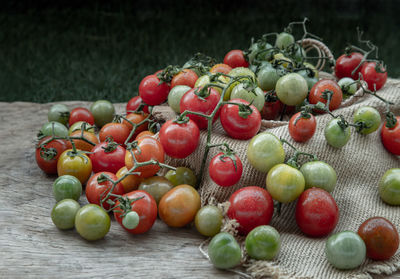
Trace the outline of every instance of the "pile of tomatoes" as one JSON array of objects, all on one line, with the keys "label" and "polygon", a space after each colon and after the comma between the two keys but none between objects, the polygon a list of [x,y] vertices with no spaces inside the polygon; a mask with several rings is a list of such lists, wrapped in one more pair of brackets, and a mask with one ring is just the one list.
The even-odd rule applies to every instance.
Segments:
[{"label": "pile of tomatoes", "polygon": [[[237,221],[239,234],[246,235],[245,245],[248,256],[258,260],[271,260],[277,257],[281,246],[279,232],[269,225],[277,206],[297,201],[294,219],[302,232],[309,237],[321,237],[329,235],[339,222],[339,208],[330,193],[334,190],[337,178],[335,170],[327,163],[319,160],[313,155],[299,151],[289,143],[268,132],[259,133],[262,119],[275,119],[284,114],[292,114],[288,127],[290,135],[295,141],[304,142],[312,137],[316,129],[316,114],[330,113],[333,119],[326,125],[324,135],[330,145],[337,148],[344,146],[350,139],[350,126],[354,126],[359,133],[368,134],[377,130],[381,123],[381,115],[373,107],[363,107],[356,111],[352,123],[342,117],[333,114],[344,98],[359,89],[376,96],[376,91],[385,84],[387,75],[378,62],[364,62],[364,56],[354,53],[344,55],[337,60],[335,73],[339,80],[318,79],[318,70],[306,61],[307,55],[301,46],[289,32],[276,35],[275,46],[268,43],[266,35],[253,44],[247,51],[233,50],[227,53],[222,63],[217,63],[211,58],[199,53],[182,66],[169,66],[143,78],[139,86],[139,95],[132,98],[126,105],[126,115],[116,115],[113,104],[104,100],[94,102],[89,109],[79,107],[72,110],[61,104],[52,105],[48,113],[48,122],[41,127],[36,152],[37,165],[46,173],[59,175],[52,186],[56,203],[51,213],[52,220],[59,229],[75,229],[86,240],[99,240],[107,234],[111,225],[110,212],[125,230],[135,235],[149,231],[158,217],[170,227],[183,227],[193,222],[200,234],[212,237],[208,252],[212,263],[218,268],[232,268],[241,262],[241,248],[233,236],[221,231],[224,215],[217,206],[207,205],[202,207],[198,191],[209,150],[220,147],[220,152],[211,159],[208,168],[209,177],[220,187],[229,187],[239,182],[243,169],[241,159],[228,144],[212,144],[212,125],[218,118],[227,135],[237,140],[248,140],[247,155],[249,163],[257,170],[266,174],[266,185],[243,187],[232,194],[226,216]],[[326,243],[326,259],[336,267],[342,269],[355,268],[363,262],[366,255],[373,259],[388,259],[396,252],[399,245],[399,237],[396,229],[390,221],[380,217],[373,217],[362,224],[357,232],[340,232],[329,237]],[[400,169],[391,169],[382,177],[379,187],[380,196],[387,204],[400,205]],[[382,142],[386,149],[396,155],[400,155],[400,137],[399,118],[387,111],[387,122],[381,129]],[[193,170],[182,166],[174,167],[165,164],[166,156],[179,159],[186,158],[199,147],[201,129],[208,133],[201,170]],[[152,107],[166,103],[178,114],[177,118],[158,124],[152,115]],[[287,160],[283,144],[295,149],[294,156]],[[88,204],[81,207],[78,202],[84,188]],[[299,156],[306,156],[311,160],[303,165],[298,163]],[[159,175],[161,167],[170,170],[164,175]],[[360,76],[369,85],[364,89]]]}]

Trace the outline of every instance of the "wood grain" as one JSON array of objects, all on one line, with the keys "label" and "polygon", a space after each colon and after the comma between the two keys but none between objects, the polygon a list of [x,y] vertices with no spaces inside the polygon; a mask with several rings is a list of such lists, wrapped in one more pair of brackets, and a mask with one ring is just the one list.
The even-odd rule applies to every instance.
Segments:
[{"label": "wood grain", "polygon": [[[52,186],[55,176],[47,176],[37,167],[34,156],[34,141],[37,130],[47,119],[47,111],[51,104],[18,103],[0,103],[0,121],[1,125],[0,140],[0,170],[0,278],[96,278],[100,277],[111,278],[240,278],[234,273],[216,270],[199,252],[198,246],[204,239],[193,228],[173,229],[158,220],[149,233],[135,236],[128,234],[114,221],[108,234],[104,239],[93,243],[83,240],[76,231],[60,231],[53,224],[50,217],[50,212],[55,203],[52,192]],[[80,102],[65,102],[69,107],[82,106],[88,107],[88,103]],[[400,278],[400,273],[390,277],[376,276],[373,278]],[[86,204],[86,198],[82,196],[79,203]],[[123,108],[119,104],[118,111]]]}]

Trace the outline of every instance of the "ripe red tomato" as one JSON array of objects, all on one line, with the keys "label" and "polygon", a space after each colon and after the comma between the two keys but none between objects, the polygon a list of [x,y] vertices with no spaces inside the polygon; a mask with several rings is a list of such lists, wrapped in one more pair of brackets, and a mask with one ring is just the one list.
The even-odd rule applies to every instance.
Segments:
[{"label": "ripe red tomato", "polygon": [[[91,176],[86,185],[86,189],[85,191],[87,199],[89,203],[96,204],[100,206],[101,200],[106,197],[106,195],[110,192],[112,185],[111,181],[106,180],[103,182],[98,182],[98,177],[102,174],[107,175],[111,179],[115,181],[118,179],[116,175],[110,172],[99,172],[101,173],[96,173],[92,176]],[[112,193],[118,195],[122,195],[125,193],[122,183],[117,183]],[[107,201],[108,199],[104,201],[102,205],[105,210],[111,209],[111,205]],[[117,198],[112,196],[108,198],[113,201]]]},{"label": "ripe red tomato", "polygon": [[102,127],[99,133],[99,138],[101,143],[102,142],[106,141],[107,137],[112,137],[112,138],[115,142],[119,144],[124,145],[124,144],[130,133],[128,126],[121,123],[108,123]]},{"label": "ripe red tomato", "polygon": [[[190,90],[185,93],[182,98],[180,102],[180,111],[181,113],[187,110],[202,113],[206,115],[210,115],[218,104],[220,97],[219,92],[212,88],[208,88],[209,96],[204,98],[204,100],[200,99],[195,93],[196,90],[201,90],[201,86]],[[190,114],[186,115],[198,125],[199,129],[206,129],[208,125],[207,118],[201,116]],[[213,120],[213,123],[218,117],[220,112],[217,112]]]},{"label": "ripe red tomato", "polygon": [[71,144],[69,141],[61,139],[52,140],[52,141],[44,145],[43,144],[43,149],[39,148],[40,144],[51,138],[51,136],[47,136],[40,140],[36,149],[36,153],[35,155],[37,164],[45,173],[50,174],[57,174],[57,161],[61,154],[66,150],[71,148]]},{"label": "ripe red tomato", "polygon": [[378,72],[376,68],[377,66],[376,62],[365,62],[362,67],[360,72],[363,75],[363,79],[367,82],[368,86],[368,89],[372,91],[375,89],[374,86],[376,87],[376,91],[382,88],[386,82],[387,78],[387,72],[385,68],[380,64],[378,67]]},{"label": "ripe red tomato", "polygon": [[[239,111],[239,106],[232,104],[227,104],[222,107],[221,111],[220,120],[223,127],[230,137],[243,140],[249,139],[256,135],[259,130],[261,126],[261,116],[259,112],[255,106],[251,105],[250,107],[252,111],[251,114],[244,117],[240,116]],[[250,105],[249,102],[241,99],[233,99],[229,101],[240,104]]]},{"label": "ripe red tomato", "polygon": [[170,86],[165,83],[161,83],[160,85],[160,81],[159,78],[155,75],[148,75],[140,82],[139,89],[139,95],[146,104],[152,106],[158,105],[166,101],[170,90]]},{"label": "ripe red tomato", "polygon": [[266,101],[263,108],[261,112],[261,115],[262,119],[269,120],[275,120],[279,115],[282,111],[283,107],[283,105],[278,99],[275,101],[268,102]]},{"label": "ripe red tomato", "polygon": [[172,78],[171,83],[171,88],[172,88],[178,85],[184,85],[188,86],[192,88],[194,87],[196,82],[198,78],[197,73],[190,69],[184,69]]},{"label": "ripe red tomato", "polygon": [[[136,96],[132,98],[128,101],[128,102],[126,106],[126,113],[128,114],[134,112],[139,107],[142,102],[142,98],[140,96]],[[144,113],[149,113],[149,109],[148,105],[144,105],[142,109]]]},{"label": "ripe red tomato", "polygon": [[71,111],[69,119],[69,125],[70,127],[75,123],[79,121],[81,121],[89,123],[90,125],[94,125],[94,119],[93,114],[87,109],[82,107],[79,107],[75,108]]},{"label": "ripe red tomato", "polygon": [[[131,210],[136,212],[139,216],[140,220],[138,226],[134,229],[129,229],[125,228],[122,224],[121,212],[118,212],[119,208],[117,207],[114,211],[114,216],[118,223],[127,231],[132,234],[139,234],[144,233],[151,229],[157,217],[157,205],[154,199],[151,195],[146,192],[142,190],[138,190],[130,192],[124,195],[124,197],[127,197],[132,200],[137,198],[142,197],[141,199],[131,203]],[[117,200],[116,205],[121,204]]]},{"label": "ripe red tomato", "polygon": [[382,127],[381,132],[381,139],[382,143],[387,150],[391,153],[395,155],[400,155],[400,116],[396,117],[397,122],[393,128],[388,128],[386,125],[386,121]]},{"label": "ripe red tomato", "polygon": [[326,104],[327,100],[323,97],[323,93],[328,90],[332,92],[333,94],[330,101],[329,110],[332,111],[336,109],[340,106],[341,103],[343,98],[343,94],[341,89],[337,82],[332,80],[327,79],[323,79],[314,84],[314,85],[311,89],[309,95],[309,100],[310,104],[316,104],[319,102]]},{"label": "ripe red tomato", "polygon": [[[131,113],[127,115],[126,118],[134,124],[138,124],[144,120],[145,120],[148,115],[147,113]],[[133,140],[140,132],[145,131],[148,129],[148,123],[150,122],[146,122],[138,126],[137,125],[135,132],[132,137],[131,139]],[[123,120],[122,124],[126,125],[129,129],[130,133],[133,128],[133,127],[128,121],[124,120]]]},{"label": "ripe red tomato", "polygon": [[195,122],[189,119],[188,123],[176,123],[172,120],[168,120],[161,128],[159,134],[160,141],[166,154],[171,157],[176,158],[185,158],[194,152],[199,144],[200,134],[199,128]]},{"label": "ripe red tomato", "polygon": [[374,260],[386,260],[393,256],[396,252],[399,246],[399,235],[397,230],[395,226],[388,220],[382,217],[372,217],[364,222],[358,229],[358,233],[365,243],[367,250],[367,257],[368,257]]},{"label": "ripe red tomato", "polygon": [[229,73],[232,69],[233,68],[226,64],[217,64],[215,65],[210,69],[210,73],[218,73],[229,74]]},{"label": "ripe red tomato", "polygon": [[94,173],[102,172],[103,171],[107,171],[116,174],[118,170],[125,166],[125,157],[126,149],[116,143],[103,142],[96,145],[92,150],[89,156],[92,162],[92,169]]},{"label": "ripe red tomato", "polygon": [[331,195],[325,190],[318,188],[312,188],[303,192],[298,199],[296,206],[296,222],[302,232],[312,237],[319,237],[324,236],[333,231],[337,224],[339,219],[339,212],[337,204]]},{"label": "ripe red tomato", "polygon": [[248,186],[243,188],[242,188],[233,193],[229,200],[230,206],[227,214],[230,219],[236,219],[240,225],[239,228],[239,233],[246,235],[253,229],[261,225],[268,225],[272,217],[274,209],[273,201],[271,195],[263,188],[256,186]]},{"label": "ripe red tomato", "polygon": [[337,59],[336,61],[335,70],[335,74],[338,79],[340,79],[344,77],[349,77],[355,80],[359,79],[359,73],[361,69],[361,65],[353,75],[352,72],[360,63],[363,58],[363,56],[361,53],[357,52],[353,52],[348,55],[344,54]]},{"label": "ripe red tomato", "polygon": [[135,138],[135,140],[138,140],[143,137],[153,137],[155,134],[153,132],[149,131],[143,131],[139,133]]},{"label": "ripe red tomato", "polygon": [[297,112],[299,113],[294,114],[290,119],[288,127],[289,129],[289,133],[293,139],[297,142],[305,142],[309,140],[314,134],[316,130],[316,125],[317,125],[315,117],[311,114],[308,114],[310,118],[305,118],[301,116],[301,112]]},{"label": "ripe red tomato", "polygon": [[224,60],[224,64],[226,64],[233,68],[240,67],[248,67],[249,65],[245,58],[242,50],[231,50],[225,55]]},{"label": "ripe red tomato", "polygon": [[242,163],[240,159],[237,155],[231,155],[235,157],[236,164],[236,168],[233,159],[227,156],[225,157],[223,152],[220,152],[212,158],[209,167],[209,173],[211,178],[214,182],[220,186],[225,187],[231,186],[235,184],[240,180],[242,173],[243,168]]}]

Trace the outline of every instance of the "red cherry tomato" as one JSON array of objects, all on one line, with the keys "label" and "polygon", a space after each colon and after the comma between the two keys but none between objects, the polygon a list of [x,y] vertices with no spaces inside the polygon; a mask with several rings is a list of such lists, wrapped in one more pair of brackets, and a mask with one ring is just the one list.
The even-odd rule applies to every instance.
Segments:
[{"label": "red cherry tomato", "polygon": [[224,60],[224,64],[226,64],[233,68],[240,67],[248,67],[249,65],[245,58],[242,50],[231,50],[225,55]]},{"label": "red cherry tomato", "polygon": [[391,153],[395,155],[400,155],[400,116],[397,116],[396,119],[397,121],[394,127],[390,128],[387,127],[385,122],[381,130],[381,139],[382,143],[387,150]]},{"label": "red cherry tomato", "polygon": [[[212,88],[208,88],[209,96],[205,97],[204,100],[200,99],[195,93],[195,91],[200,91],[202,87],[198,87],[190,90],[185,93],[182,98],[180,102],[180,111],[181,113],[186,110],[190,110],[190,111],[202,113],[206,115],[210,115],[218,104],[220,97],[219,92]],[[190,114],[186,115],[198,125],[199,129],[206,129],[208,125],[207,119],[201,116]],[[213,120],[213,123],[218,117],[220,112],[217,112]]]},{"label": "red cherry tomato", "polygon": [[75,108],[71,111],[69,119],[69,125],[70,127],[75,123],[79,121],[87,122],[88,123],[92,125],[94,125],[94,118],[92,114],[88,109],[82,107],[79,107]]},{"label": "red cherry tomato", "polygon": [[[151,195],[144,191],[140,190],[136,190],[126,194],[124,196],[132,200],[137,198],[142,197],[141,199],[131,203],[131,210],[136,212],[139,216],[140,220],[138,226],[134,229],[127,229],[122,225],[122,221],[121,212],[118,212],[119,208],[117,207],[114,211],[114,216],[118,223],[127,231],[132,234],[139,234],[144,233],[151,229],[157,217],[157,205],[154,199]],[[116,205],[121,204],[117,200]]]},{"label": "red cherry tomato", "polygon": [[274,209],[273,201],[271,195],[263,188],[256,186],[249,186],[240,189],[233,193],[229,200],[230,206],[227,214],[230,219],[236,219],[240,225],[239,228],[239,233],[246,235],[254,228],[261,225],[268,225],[272,217]]},{"label": "red cherry tomato", "polygon": [[[128,102],[126,106],[126,113],[128,114],[134,112],[139,107],[142,102],[142,98],[139,96],[134,96],[136,97],[131,98]],[[148,105],[144,105],[142,109],[144,113],[149,113],[149,109]]]},{"label": "red cherry tomato", "polygon": [[353,75],[352,72],[361,62],[363,58],[362,54],[357,52],[353,52],[348,55],[344,54],[337,59],[336,61],[335,70],[335,74],[338,79],[340,79],[344,77],[349,77],[355,80],[359,79],[359,73],[361,69],[361,65]]},{"label": "red cherry tomato", "polygon": [[211,178],[214,182],[220,186],[225,187],[231,186],[235,184],[240,180],[242,173],[243,168],[242,163],[240,159],[237,155],[232,155],[235,159],[235,164],[233,159],[227,156],[223,156],[224,154],[222,151],[215,156],[212,159],[209,166],[209,173]]},{"label": "red cherry tomato", "polygon": [[198,78],[197,73],[190,69],[184,69],[172,78],[171,83],[171,88],[172,88],[178,85],[184,85],[188,86],[192,88],[194,87],[196,82]]},{"label": "red cherry tomato", "polygon": [[200,134],[199,128],[195,122],[189,119],[188,123],[176,123],[172,120],[168,120],[161,128],[159,134],[160,141],[166,154],[171,157],[176,158],[185,158],[194,152],[199,144]]},{"label": "red cherry tomato", "polygon": [[71,148],[71,142],[61,139],[56,139],[44,145],[43,144],[43,148],[39,148],[40,144],[51,138],[52,137],[48,136],[40,140],[36,149],[36,153],[35,155],[37,164],[45,173],[50,174],[57,174],[57,163],[58,159],[62,153],[66,150]]},{"label": "red cherry tomato", "polygon": [[337,204],[331,195],[325,190],[318,188],[312,188],[303,192],[298,199],[296,206],[296,222],[302,232],[312,237],[319,237],[324,236],[333,231],[337,224],[339,219],[339,212]]},{"label": "red cherry tomato", "polygon": [[[148,115],[147,113],[131,113],[127,115],[126,118],[134,124],[138,124],[146,119]],[[136,127],[136,129],[132,137],[131,136],[131,141],[140,133],[147,130],[148,128],[148,123],[150,122],[144,122],[144,123]],[[126,125],[129,129],[130,133],[132,131],[133,127],[128,121],[124,120],[123,120],[122,124]]]},{"label": "red cherry tomato", "polygon": [[129,127],[121,123],[108,123],[102,127],[99,133],[99,138],[101,143],[102,142],[106,141],[107,137],[112,137],[113,140],[117,143],[123,145],[130,133]]},{"label": "red cherry tomato", "polygon": [[386,82],[387,78],[387,72],[385,68],[381,65],[378,66],[378,71],[376,70],[377,66],[376,62],[365,62],[362,67],[360,72],[363,76],[363,79],[367,82],[368,86],[368,89],[374,91],[376,86],[376,90],[378,90],[382,88]]},{"label": "red cherry tomato", "polygon": [[274,120],[279,116],[282,111],[283,107],[283,105],[278,99],[275,101],[268,102],[266,101],[263,108],[261,112],[261,115],[262,119],[269,120]]},{"label": "red cherry tomato", "polygon": [[364,222],[358,229],[358,233],[364,241],[366,245],[367,251],[367,257],[368,257],[374,260],[386,260],[392,257],[396,252],[399,246],[399,234],[395,226],[388,220],[382,217],[372,217]]},{"label": "red cherry tomato", "polygon": [[[256,135],[259,130],[261,126],[261,116],[259,112],[255,106],[251,105],[250,107],[252,111],[251,114],[244,117],[240,116],[239,111],[239,106],[232,104],[227,104],[222,107],[221,111],[220,120],[223,127],[230,137],[243,140],[249,139]],[[233,99],[229,101],[231,102],[241,104],[249,105],[249,102],[241,99]]]},{"label": "red cherry tomato", "polygon": [[[106,197],[106,195],[110,192],[112,185],[111,181],[106,180],[102,182],[98,182],[98,177],[102,174],[107,175],[111,179],[115,181],[118,179],[116,175],[110,172],[101,172],[95,174],[91,176],[86,185],[86,196],[89,203],[96,204],[100,206],[101,200]],[[125,193],[122,183],[117,183],[112,193],[118,195],[122,195]],[[104,209],[107,210],[111,208],[111,206],[106,199],[102,204]],[[114,201],[116,198],[111,196],[109,199]]]},{"label": "red cherry tomato", "polygon": [[315,117],[311,114],[308,114],[310,118],[305,118],[301,116],[301,112],[297,112],[299,113],[294,114],[290,119],[288,127],[289,129],[289,133],[293,139],[297,142],[305,142],[309,140],[314,134],[316,130],[316,121]]},{"label": "red cherry tomato", "polygon": [[333,93],[333,94],[330,101],[329,110],[332,111],[336,109],[340,106],[341,103],[343,98],[343,94],[341,89],[337,82],[332,80],[327,79],[323,79],[314,84],[314,85],[311,89],[309,95],[309,100],[310,104],[316,104],[319,102],[326,104],[328,100],[324,98],[324,94],[323,93],[329,90]]},{"label": "red cherry tomato", "polygon": [[107,171],[116,174],[118,170],[125,166],[125,156],[126,150],[121,146],[114,143],[103,142],[96,145],[92,150],[89,156],[92,162],[92,169],[94,173],[102,172],[103,171]]},{"label": "red cherry tomato", "polygon": [[160,82],[159,78],[155,75],[149,75],[144,78],[140,83],[139,88],[139,95],[146,104],[152,106],[158,105],[166,101],[169,93],[170,89],[169,85],[165,83],[160,83]]}]

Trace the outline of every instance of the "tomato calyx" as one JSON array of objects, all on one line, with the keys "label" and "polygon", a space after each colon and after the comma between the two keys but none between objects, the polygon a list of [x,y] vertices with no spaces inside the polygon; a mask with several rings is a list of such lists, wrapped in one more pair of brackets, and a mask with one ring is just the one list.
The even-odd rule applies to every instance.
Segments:
[{"label": "tomato calyx", "polygon": [[299,169],[300,169],[301,166],[300,165],[298,162],[299,156],[302,155],[309,157],[311,160],[312,161],[318,161],[317,155],[309,153],[300,151],[286,140],[282,138],[280,138],[280,141],[283,143],[281,144],[286,144],[295,151],[294,155],[286,161],[286,164],[294,168]]},{"label": "tomato calyx", "polygon": [[175,75],[176,75],[183,69],[177,65],[169,65],[156,75],[157,77],[160,81],[159,85],[163,83],[170,83]]},{"label": "tomato calyx", "polygon": [[50,161],[56,157],[58,153],[56,149],[54,148],[47,148],[43,146],[41,146],[40,149],[40,157],[44,159],[45,160]]},{"label": "tomato calyx", "polygon": [[73,149],[67,152],[67,156],[73,158],[77,156],[84,160],[84,163],[87,164],[88,162],[88,157],[83,154],[91,154],[91,152],[84,151],[80,150],[77,150],[74,141],[69,137],[66,138],[71,142],[72,148]]},{"label": "tomato calyx", "polygon": [[180,124],[185,124],[189,122],[190,118],[187,116],[183,114],[179,115],[173,122],[173,123]]},{"label": "tomato calyx", "polygon": [[390,129],[392,129],[396,126],[397,122],[396,116],[391,112],[389,111],[387,111],[385,115],[386,117],[386,122],[385,126]]},{"label": "tomato calyx", "polygon": [[220,161],[221,161],[225,163],[224,158],[230,158],[232,161],[234,165],[235,171],[237,171],[237,167],[236,152],[230,148],[228,144],[224,143],[223,145],[224,146],[220,148],[220,150],[223,154],[218,157]]},{"label": "tomato calyx", "polygon": [[210,96],[211,90],[210,86],[205,86],[201,88],[196,88],[193,93],[201,100],[205,102],[207,101],[205,99]]},{"label": "tomato calyx", "polygon": [[112,209],[114,212],[118,212],[123,213],[119,216],[124,217],[131,212],[132,212],[132,204],[137,201],[144,198],[144,196],[136,197],[138,198],[131,199],[125,196],[119,196],[117,199],[119,203],[116,207]]},{"label": "tomato calyx", "polygon": [[300,113],[296,119],[295,118],[294,125],[296,126],[297,123],[301,118],[306,119],[310,119],[312,115],[311,114],[312,109],[312,105],[305,105],[307,106],[303,106],[301,111],[300,112]]},{"label": "tomato calyx", "polygon": [[104,151],[106,153],[110,153],[114,151],[115,151],[119,144],[113,141],[113,140],[112,136],[107,136],[106,141],[107,145],[102,147],[101,147]]},{"label": "tomato calyx", "polygon": [[197,53],[185,63],[184,68],[191,69],[197,71],[202,75],[207,74],[211,68],[213,66],[216,64],[216,60],[213,58],[204,54],[199,52],[200,53]]}]

